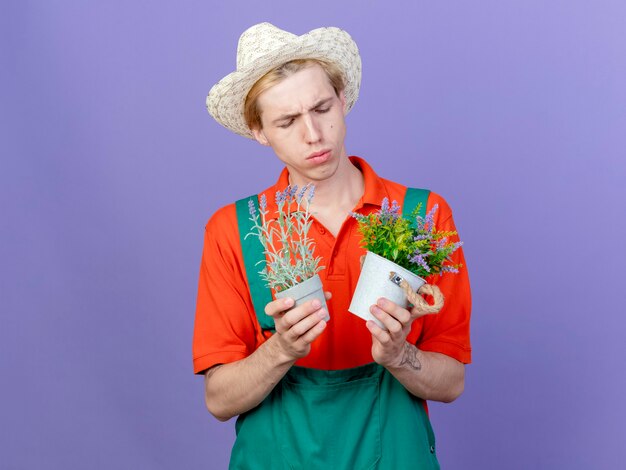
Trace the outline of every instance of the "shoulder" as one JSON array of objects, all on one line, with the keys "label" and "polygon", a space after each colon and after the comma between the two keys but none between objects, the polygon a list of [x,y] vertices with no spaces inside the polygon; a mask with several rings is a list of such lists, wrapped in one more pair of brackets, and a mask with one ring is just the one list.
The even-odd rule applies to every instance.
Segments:
[{"label": "shoulder", "polygon": [[231,203],[220,208],[213,213],[206,224],[206,230],[211,232],[218,233],[224,231],[229,231],[237,225],[237,220],[236,207],[235,203]]},{"label": "shoulder", "polygon": [[[237,202],[247,200],[251,195],[250,194],[245,197],[243,197],[231,203],[221,207],[214,212],[209,219],[205,227],[206,231],[214,235],[221,234],[225,236],[237,238],[239,237],[238,230],[238,219],[240,215],[237,210]],[[258,193],[259,195],[272,190],[273,186]],[[248,214],[247,204],[245,207],[245,214],[243,214],[247,220]]]},{"label": "shoulder", "polygon": [[232,266],[236,265],[240,256],[240,249],[239,232],[236,213],[235,204],[233,203],[222,207],[213,213],[209,219],[205,227],[204,238],[204,256],[206,264],[214,267],[212,263],[223,261]]},{"label": "shoulder", "polygon": [[450,206],[444,197],[437,193],[431,191],[429,196],[427,208],[428,211],[432,210],[437,205],[437,210],[436,217],[440,220],[446,220],[452,217],[452,210]]}]

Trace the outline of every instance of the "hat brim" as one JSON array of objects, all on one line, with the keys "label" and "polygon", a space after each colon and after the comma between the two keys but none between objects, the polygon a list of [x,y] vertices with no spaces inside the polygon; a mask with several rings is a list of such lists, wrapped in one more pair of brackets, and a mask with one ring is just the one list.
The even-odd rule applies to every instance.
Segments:
[{"label": "hat brim", "polygon": [[346,113],[350,111],[358,98],[361,79],[361,60],[357,46],[348,33],[336,27],[318,28],[301,36],[296,36],[293,41],[257,58],[253,63],[226,76],[211,88],[206,100],[207,110],[216,121],[228,129],[244,137],[255,138],[245,121],[244,114],[245,99],[253,85],[269,71],[287,62],[298,59],[317,59],[334,63],[342,72],[345,83]]}]

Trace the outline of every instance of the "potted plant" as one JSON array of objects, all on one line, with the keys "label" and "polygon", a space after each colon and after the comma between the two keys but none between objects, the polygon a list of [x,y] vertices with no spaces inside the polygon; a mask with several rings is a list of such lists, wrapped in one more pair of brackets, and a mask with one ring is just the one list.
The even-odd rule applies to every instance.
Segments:
[{"label": "potted plant", "polygon": [[253,202],[249,202],[250,219],[254,225],[246,236],[256,236],[262,245],[265,256],[265,265],[259,273],[267,286],[273,289],[276,298],[292,297],[295,301],[294,307],[315,298],[319,299],[323,307],[328,311],[320,278],[318,272],[325,268],[320,265],[321,257],[314,257],[315,241],[307,236],[312,223],[310,205],[314,195],[315,185],[308,184],[298,190],[298,186],[287,186],[284,191],[277,191],[275,197],[277,207],[276,216],[268,215],[267,202],[265,194],[260,196],[258,213]]},{"label": "potted plant", "polygon": [[389,206],[389,200],[384,198],[380,209],[367,215],[352,213],[358,222],[358,227],[362,237],[362,246],[368,250],[363,262],[362,270],[348,311],[368,320],[374,321],[383,328],[383,324],[370,313],[370,308],[382,296],[406,308],[409,303],[427,305],[415,292],[426,293],[435,296],[436,304],[428,313],[433,313],[439,310],[443,304],[443,297],[437,288],[426,283],[425,277],[447,273],[458,273],[462,266],[451,264],[451,255],[462,245],[461,241],[454,242],[449,239],[458,233],[454,231],[438,231],[435,226],[434,217],[438,209],[437,204],[423,217],[419,216],[420,204],[412,211],[410,220],[401,216],[400,207],[395,200]]}]

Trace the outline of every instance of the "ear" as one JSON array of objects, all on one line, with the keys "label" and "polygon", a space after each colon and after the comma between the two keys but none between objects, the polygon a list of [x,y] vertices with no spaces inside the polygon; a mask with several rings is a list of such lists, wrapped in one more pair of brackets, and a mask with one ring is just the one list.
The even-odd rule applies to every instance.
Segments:
[{"label": "ear", "polygon": [[258,142],[262,145],[266,146],[270,146],[270,144],[264,133],[262,129],[255,129],[251,129],[251,130],[255,139]]},{"label": "ear", "polygon": [[339,97],[341,102],[344,116],[346,116],[347,112],[347,103],[344,91],[342,90],[340,93]]}]

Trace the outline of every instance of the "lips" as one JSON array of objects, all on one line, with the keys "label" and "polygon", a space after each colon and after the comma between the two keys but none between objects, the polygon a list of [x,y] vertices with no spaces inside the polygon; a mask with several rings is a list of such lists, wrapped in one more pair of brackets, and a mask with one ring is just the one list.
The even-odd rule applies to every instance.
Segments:
[{"label": "lips", "polygon": [[318,157],[322,157],[327,156],[325,155],[331,151],[327,149],[312,154],[307,157],[307,159],[314,159]]}]

